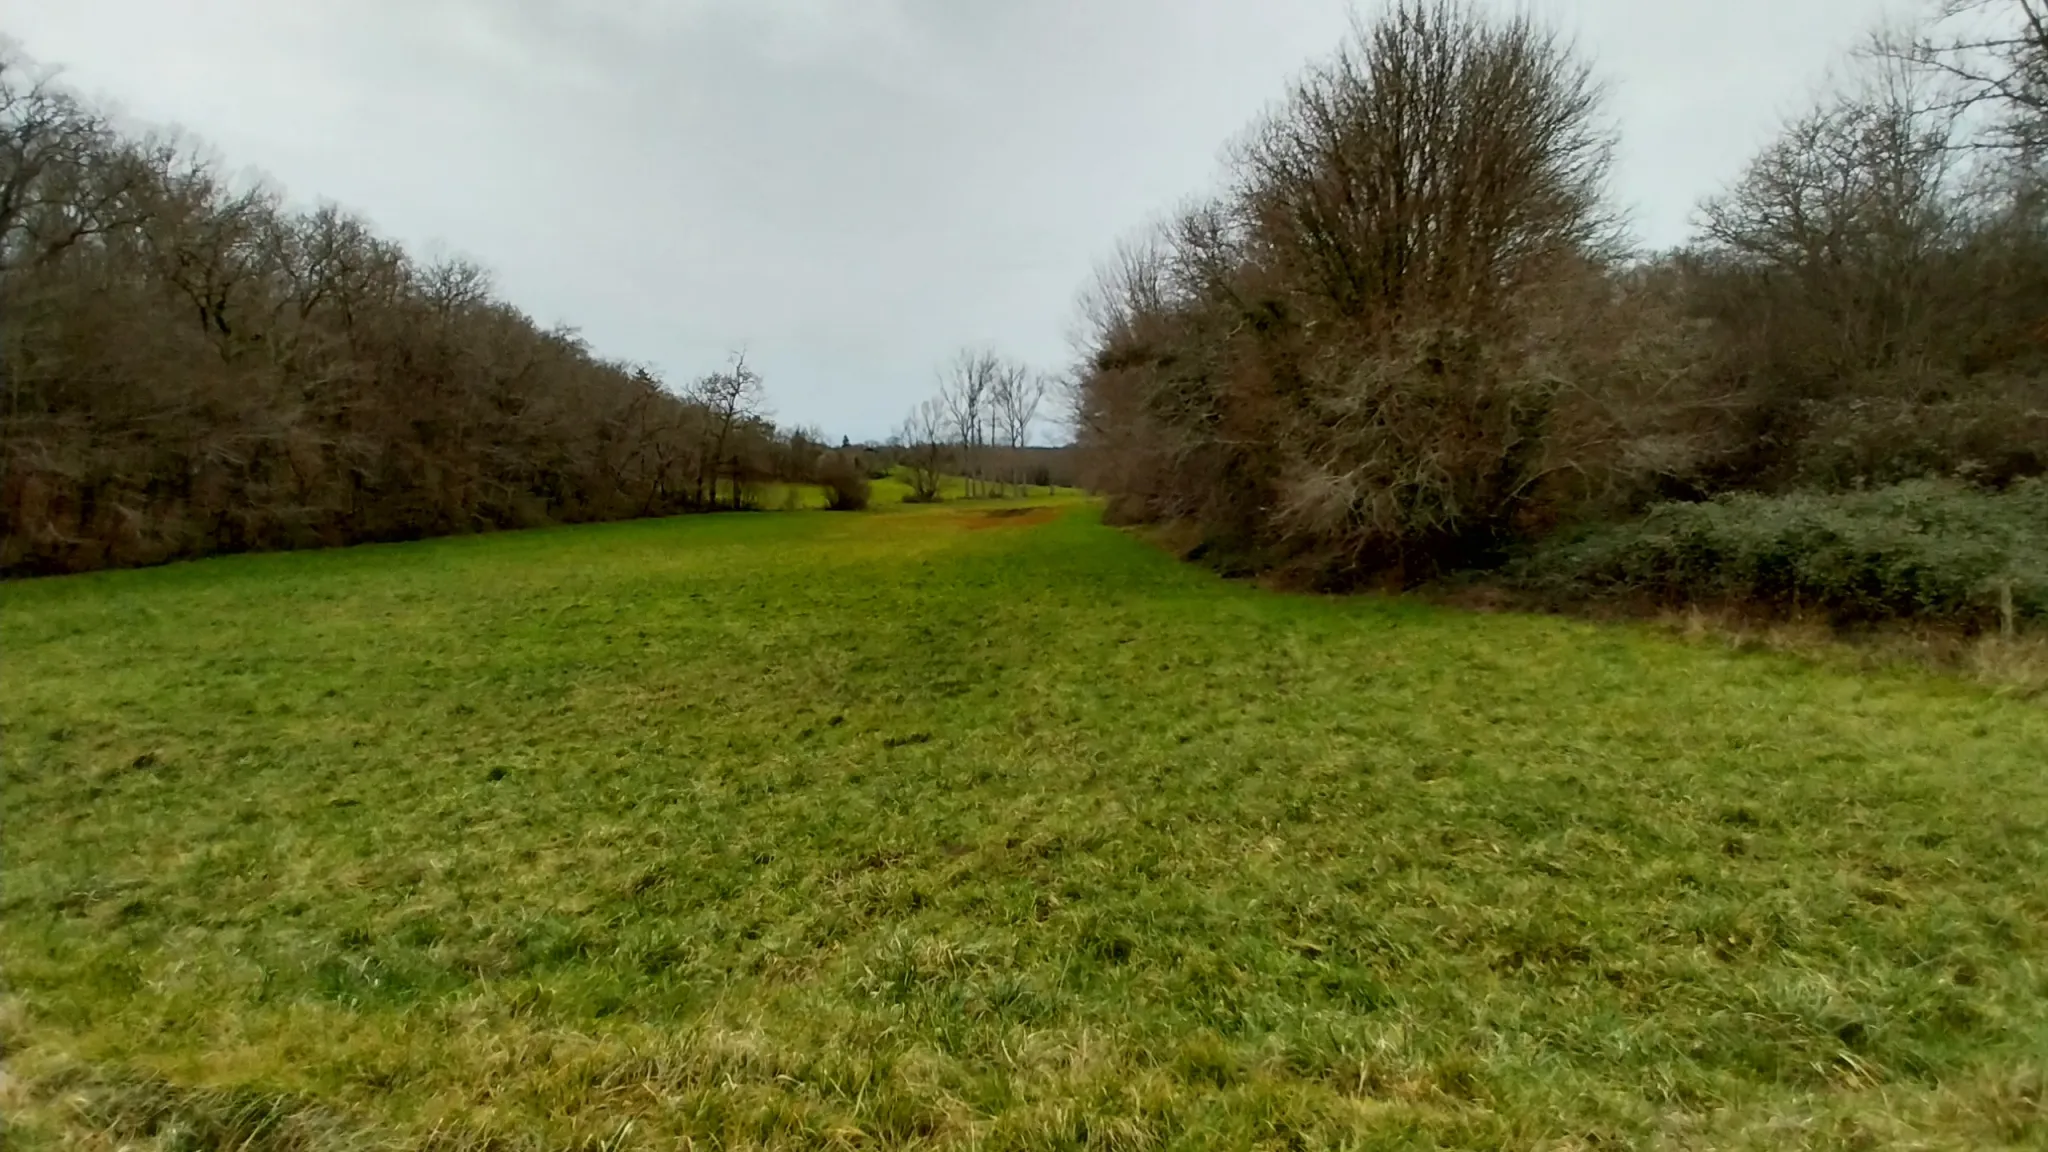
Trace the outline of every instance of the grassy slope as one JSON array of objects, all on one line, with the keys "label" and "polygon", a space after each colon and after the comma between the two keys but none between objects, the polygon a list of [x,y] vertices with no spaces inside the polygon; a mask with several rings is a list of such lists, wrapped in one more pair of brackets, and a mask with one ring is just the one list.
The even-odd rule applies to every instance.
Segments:
[{"label": "grassy slope", "polygon": [[148,1136],[167,1147],[535,1146],[958,1145],[1001,1147],[1697,1147],[2038,1146],[2047,1141],[2048,712],[1935,678],[1844,673],[1559,619],[1470,615],[1387,600],[1284,597],[1221,583],[1075,513],[1046,525],[944,508],[874,514],[702,517],[220,561],[0,586],[5,701],[5,1104],[20,1145]]},{"label": "grassy slope", "polygon": [[[777,511],[816,510],[827,508],[830,500],[823,485],[786,484],[777,482],[759,485],[755,493],[755,504],[763,510]],[[871,507],[882,508],[905,504],[914,491],[905,469],[897,468],[891,475],[871,481]],[[940,495],[944,500],[957,501],[967,499],[968,482],[965,477],[948,475],[941,478]],[[1040,499],[1077,497],[1081,494],[1078,489],[1031,487],[1021,492],[1021,497]]]}]

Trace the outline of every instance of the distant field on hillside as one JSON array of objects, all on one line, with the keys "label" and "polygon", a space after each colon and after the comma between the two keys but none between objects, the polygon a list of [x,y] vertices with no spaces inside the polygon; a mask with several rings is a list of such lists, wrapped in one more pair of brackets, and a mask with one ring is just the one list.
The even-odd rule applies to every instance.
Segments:
[{"label": "distant field on hillside", "polygon": [[8,1148],[150,1149],[1199,1148],[2016,1148],[2048,1146],[2048,710],[1924,673],[1851,673],[1677,642],[1634,627],[1268,592],[1219,580],[1098,523],[1092,504],[1059,500],[834,514],[689,517],[214,561],[0,585],[5,884],[0,893],[0,1102]]},{"label": "distant field on hillside", "polygon": [[[754,502],[762,511],[823,510],[828,502],[824,485],[768,483],[757,486],[754,492]],[[871,502],[873,507],[882,508],[905,504],[914,491],[901,469],[871,482]],[[1079,490],[1066,487],[1029,486],[1004,486],[1003,499],[1032,499],[1068,498],[1080,495]],[[939,486],[942,500],[955,502],[968,499],[969,481],[961,476],[945,476]]]}]

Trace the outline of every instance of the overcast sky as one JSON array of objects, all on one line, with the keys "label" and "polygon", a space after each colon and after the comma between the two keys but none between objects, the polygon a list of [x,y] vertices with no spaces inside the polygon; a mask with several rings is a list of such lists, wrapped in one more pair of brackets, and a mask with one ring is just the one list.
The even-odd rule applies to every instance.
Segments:
[{"label": "overcast sky", "polygon": [[[305,203],[335,200],[420,251],[468,256],[492,268],[501,292],[544,323],[573,323],[605,354],[653,364],[674,382],[702,373],[742,346],[765,375],[780,418],[862,438],[885,434],[932,385],[936,365],[963,343],[988,343],[1052,369],[1068,363],[1077,292],[1114,242],[1216,182],[1222,148],[1283,91],[1290,76],[1344,39],[1352,8],[1344,0],[23,0],[0,0],[0,33],[136,123],[183,128]],[[1681,241],[1695,202],[1724,183],[1884,13],[1909,10],[1914,0],[1533,0],[1589,51],[1608,83],[1623,142],[1615,189],[1645,243]]]}]

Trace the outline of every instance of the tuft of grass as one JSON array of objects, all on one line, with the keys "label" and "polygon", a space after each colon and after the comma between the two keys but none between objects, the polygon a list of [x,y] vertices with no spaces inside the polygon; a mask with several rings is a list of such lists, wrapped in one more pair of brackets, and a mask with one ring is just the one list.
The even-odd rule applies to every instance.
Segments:
[{"label": "tuft of grass", "polygon": [[1648,627],[1451,610],[1398,599],[1274,595],[1181,565],[1065,500],[1051,517],[962,504],[844,516],[694,517],[226,560],[0,585],[5,889],[0,889],[0,1089],[10,1147],[83,1149],[724,1148],[2027,1148],[2048,1144],[2048,711],[1949,678],[1685,642]]},{"label": "tuft of grass", "polygon": [[2033,700],[2048,698],[2048,637],[2037,626],[2008,634],[1966,632],[1953,627],[1897,622],[1846,629],[1810,616],[1788,618],[1746,610],[1713,610],[1694,605],[1680,611],[1666,611],[1647,617],[1662,629],[1695,642],[1725,645],[1734,650],[1766,650],[1792,654],[1823,665],[1863,672],[1919,668],[1959,677],[2004,695]]}]

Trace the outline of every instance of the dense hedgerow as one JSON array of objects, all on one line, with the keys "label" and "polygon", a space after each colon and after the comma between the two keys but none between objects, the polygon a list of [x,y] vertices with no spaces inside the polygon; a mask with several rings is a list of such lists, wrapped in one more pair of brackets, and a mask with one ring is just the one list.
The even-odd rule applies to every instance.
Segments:
[{"label": "dense hedgerow", "polygon": [[[1955,19],[1937,20],[1905,43],[1878,39],[1837,84],[1700,205],[1695,234],[1670,252],[1633,251],[1615,231],[1605,177],[1612,146],[1594,65],[1544,26],[1461,0],[1402,0],[1301,81],[1246,137],[1219,192],[1117,251],[1085,298],[1089,323],[1074,396],[1085,478],[1118,521],[1172,524],[1236,566],[1303,576],[1317,586],[1414,585],[1495,567],[1518,550],[1542,550],[1550,584],[1637,589],[1668,597],[1753,595],[1851,617],[1990,618],[2010,592],[2024,602],[2041,566],[2007,570],[2045,521],[2021,515],[2031,497],[1974,500],[1922,485],[1861,497],[1884,486],[1934,478],[1997,493],[2048,470],[2048,169],[2039,162],[2048,133],[2048,40],[2033,0],[1947,5],[2011,32],[1989,59]],[[1560,525],[1618,525],[1577,544],[1550,541]],[[1730,502],[1667,509],[1628,524],[1645,506],[1723,497]],[[1958,98],[1984,115],[1955,117]]]},{"label": "dense hedgerow", "polygon": [[1546,591],[1644,596],[1661,602],[1738,601],[1791,611],[1818,611],[1839,622],[1913,618],[1990,626],[2048,616],[2048,482],[2033,479],[1993,493],[1941,481],[1913,481],[1874,490],[1834,494],[1730,495],[1708,502],[1659,504],[1641,519],[1556,538],[1538,548],[1521,572],[1523,580]]}]

